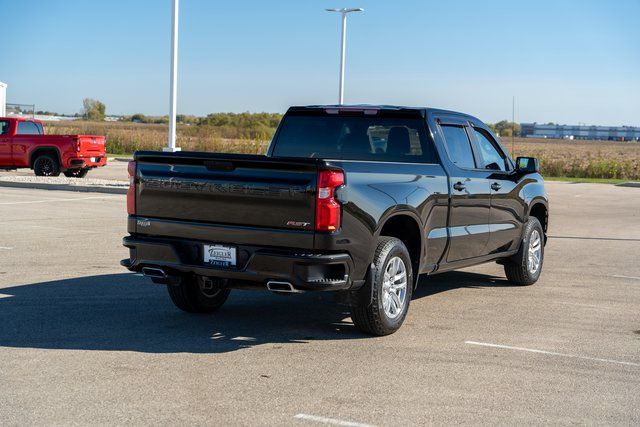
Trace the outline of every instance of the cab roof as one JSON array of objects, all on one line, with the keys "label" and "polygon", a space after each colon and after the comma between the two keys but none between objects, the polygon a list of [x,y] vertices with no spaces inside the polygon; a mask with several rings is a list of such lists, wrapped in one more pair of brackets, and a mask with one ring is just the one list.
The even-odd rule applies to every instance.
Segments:
[{"label": "cab roof", "polygon": [[453,114],[466,117],[479,122],[480,120],[473,116],[464,113],[448,110],[426,107],[405,106],[370,104],[355,104],[351,105],[320,105],[298,106],[293,106],[288,109],[288,112],[324,112],[330,114],[338,114],[342,112],[358,112],[362,111],[365,115],[368,113],[372,115],[382,112],[405,114],[409,115],[414,114],[424,117],[431,113],[442,114]]},{"label": "cab roof", "polygon": [[36,118],[22,117],[12,116],[9,116],[5,117],[0,117],[0,120],[4,120],[23,121],[32,121],[40,123],[42,123],[42,120]]}]

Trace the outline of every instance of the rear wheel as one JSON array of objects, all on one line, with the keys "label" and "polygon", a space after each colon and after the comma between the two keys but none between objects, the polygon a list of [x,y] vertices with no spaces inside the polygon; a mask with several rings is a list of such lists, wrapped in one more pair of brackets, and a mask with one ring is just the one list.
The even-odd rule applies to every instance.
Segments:
[{"label": "rear wheel", "polygon": [[191,313],[210,313],[219,309],[227,299],[231,290],[222,287],[217,281],[198,276],[185,276],[178,285],[167,285],[168,292],[171,299],[175,306],[184,311]]},{"label": "rear wheel", "polygon": [[518,253],[513,257],[504,261],[504,267],[506,276],[509,281],[514,284],[524,286],[531,285],[537,281],[541,273],[544,256],[544,232],[538,219],[534,217],[530,217],[524,228],[524,237]]},{"label": "rear wheel", "polygon": [[371,282],[364,285],[373,288],[371,302],[367,299],[359,301],[356,305],[351,308],[352,319],[356,327],[364,332],[379,336],[388,335],[398,330],[403,323],[407,313],[412,295],[413,287],[413,278],[412,265],[409,253],[402,241],[396,238],[384,236],[380,237],[374,256],[375,273]]},{"label": "rear wheel", "polygon": [[69,169],[64,172],[65,177],[83,178],[86,176],[89,170],[88,168],[78,168],[76,169]]},{"label": "rear wheel", "polygon": [[33,169],[36,176],[60,176],[60,167],[59,163],[57,159],[50,155],[42,155],[37,157],[33,164]]}]

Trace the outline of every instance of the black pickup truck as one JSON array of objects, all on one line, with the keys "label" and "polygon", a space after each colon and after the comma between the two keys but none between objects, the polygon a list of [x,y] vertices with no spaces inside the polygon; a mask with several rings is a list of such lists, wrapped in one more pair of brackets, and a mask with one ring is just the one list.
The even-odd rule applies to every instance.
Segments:
[{"label": "black pickup truck", "polygon": [[339,302],[349,305],[355,326],[374,335],[387,335],[398,329],[404,321],[419,274],[429,275],[493,261],[503,264],[507,278],[516,285],[532,285],[541,274],[548,221],[548,201],[536,158],[518,158],[515,164],[486,125],[470,115],[437,109],[384,106],[314,106],[290,108],[281,122],[266,155],[242,155],[193,152],[137,152],[129,167],[131,182],[127,200],[129,234],[123,242],[131,255],[121,263],[130,270],[143,273],[157,283],[166,284],[173,303],[182,310],[199,313],[214,312],[224,303],[232,289],[261,289],[283,294],[310,291],[335,291]]}]

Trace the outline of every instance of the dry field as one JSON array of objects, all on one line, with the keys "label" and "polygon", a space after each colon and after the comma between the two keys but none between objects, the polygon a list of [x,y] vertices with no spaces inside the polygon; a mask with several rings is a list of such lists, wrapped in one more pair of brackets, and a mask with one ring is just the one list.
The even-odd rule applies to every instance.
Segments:
[{"label": "dry field", "polygon": [[[123,122],[103,122],[74,121],[70,122],[51,122],[46,124],[48,134],[90,134],[105,135],[107,139],[107,152],[114,154],[130,154],[137,150],[161,150],[167,143],[168,126],[164,124],[154,124]],[[237,137],[243,133],[250,134],[250,131],[243,132],[229,127],[222,127],[187,125],[178,125],[177,134],[177,145],[186,151],[202,151],[252,154],[265,153],[270,141],[266,139],[261,141],[249,138]]]},{"label": "dry field", "polygon": [[[516,138],[513,151],[510,138],[504,138],[503,145],[514,156],[531,156],[539,158],[543,174],[550,177],[605,178],[640,180],[640,142],[579,141]],[[142,124],[123,122],[97,122],[76,121],[72,122],[54,122],[47,125],[48,133],[73,134],[77,133],[106,135],[108,152],[116,154],[132,153],[136,150],[157,150],[166,145],[167,125],[159,124]],[[227,126],[223,127],[186,125],[178,125],[178,145],[185,150],[257,154],[265,154],[269,140],[258,140],[237,135],[250,135],[252,131],[248,129],[240,129]]]},{"label": "dry field", "polygon": [[[529,156],[539,158],[543,174],[552,177],[599,178],[606,178],[640,180],[640,142],[584,141],[557,140],[543,139],[523,139],[516,138],[513,156]],[[511,139],[504,138],[503,145],[511,152]]]}]

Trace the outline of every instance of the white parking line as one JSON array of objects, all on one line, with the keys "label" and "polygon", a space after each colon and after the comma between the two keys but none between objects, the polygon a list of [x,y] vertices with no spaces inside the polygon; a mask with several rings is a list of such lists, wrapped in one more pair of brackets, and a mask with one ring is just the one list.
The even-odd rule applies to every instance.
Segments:
[{"label": "white parking line", "polygon": [[69,198],[65,199],[47,199],[31,201],[4,202],[0,203],[0,205],[11,205],[30,204],[34,204],[54,202],[68,202],[88,200],[116,199],[120,197],[96,196],[90,197]]},{"label": "white parking line", "polygon": [[623,278],[630,279],[640,280],[640,277],[633,276],[617,275],[613,275],[613,277],[619,278]]},{"label": "white parking line", "polygon": [[554,303],[564,305],[568,305],[573,306],[590,308],[601,309],[603,309],[608,310],[612,308],[595,305],[578,303],[566,302],[558,301],[554,301]]},{"label": "white parking line", "polygon": [[361,423],[342,420],[312,415],[300,413],[296,415],[295,414],[294,418],[303,420],[312,421],[324,424],[341,426],[350,427],[373,427],[372,425],[368,424]]},{"label": "white parking line", "polygon": [[11,247],[8,247],[0,246],[0,250],[12,250],[15,248]]},{"label": "white parking line", "polygon": [[593,361],[617,364],[640,367],[640,363],[621,361],[609,359],[597,358],[585,356],[553,352],[542,350],[518,347],[496,344],[486,343],[471,341],[465,341],[465,344],[488,347],[535,353],[568,358],[573,358]]}]

